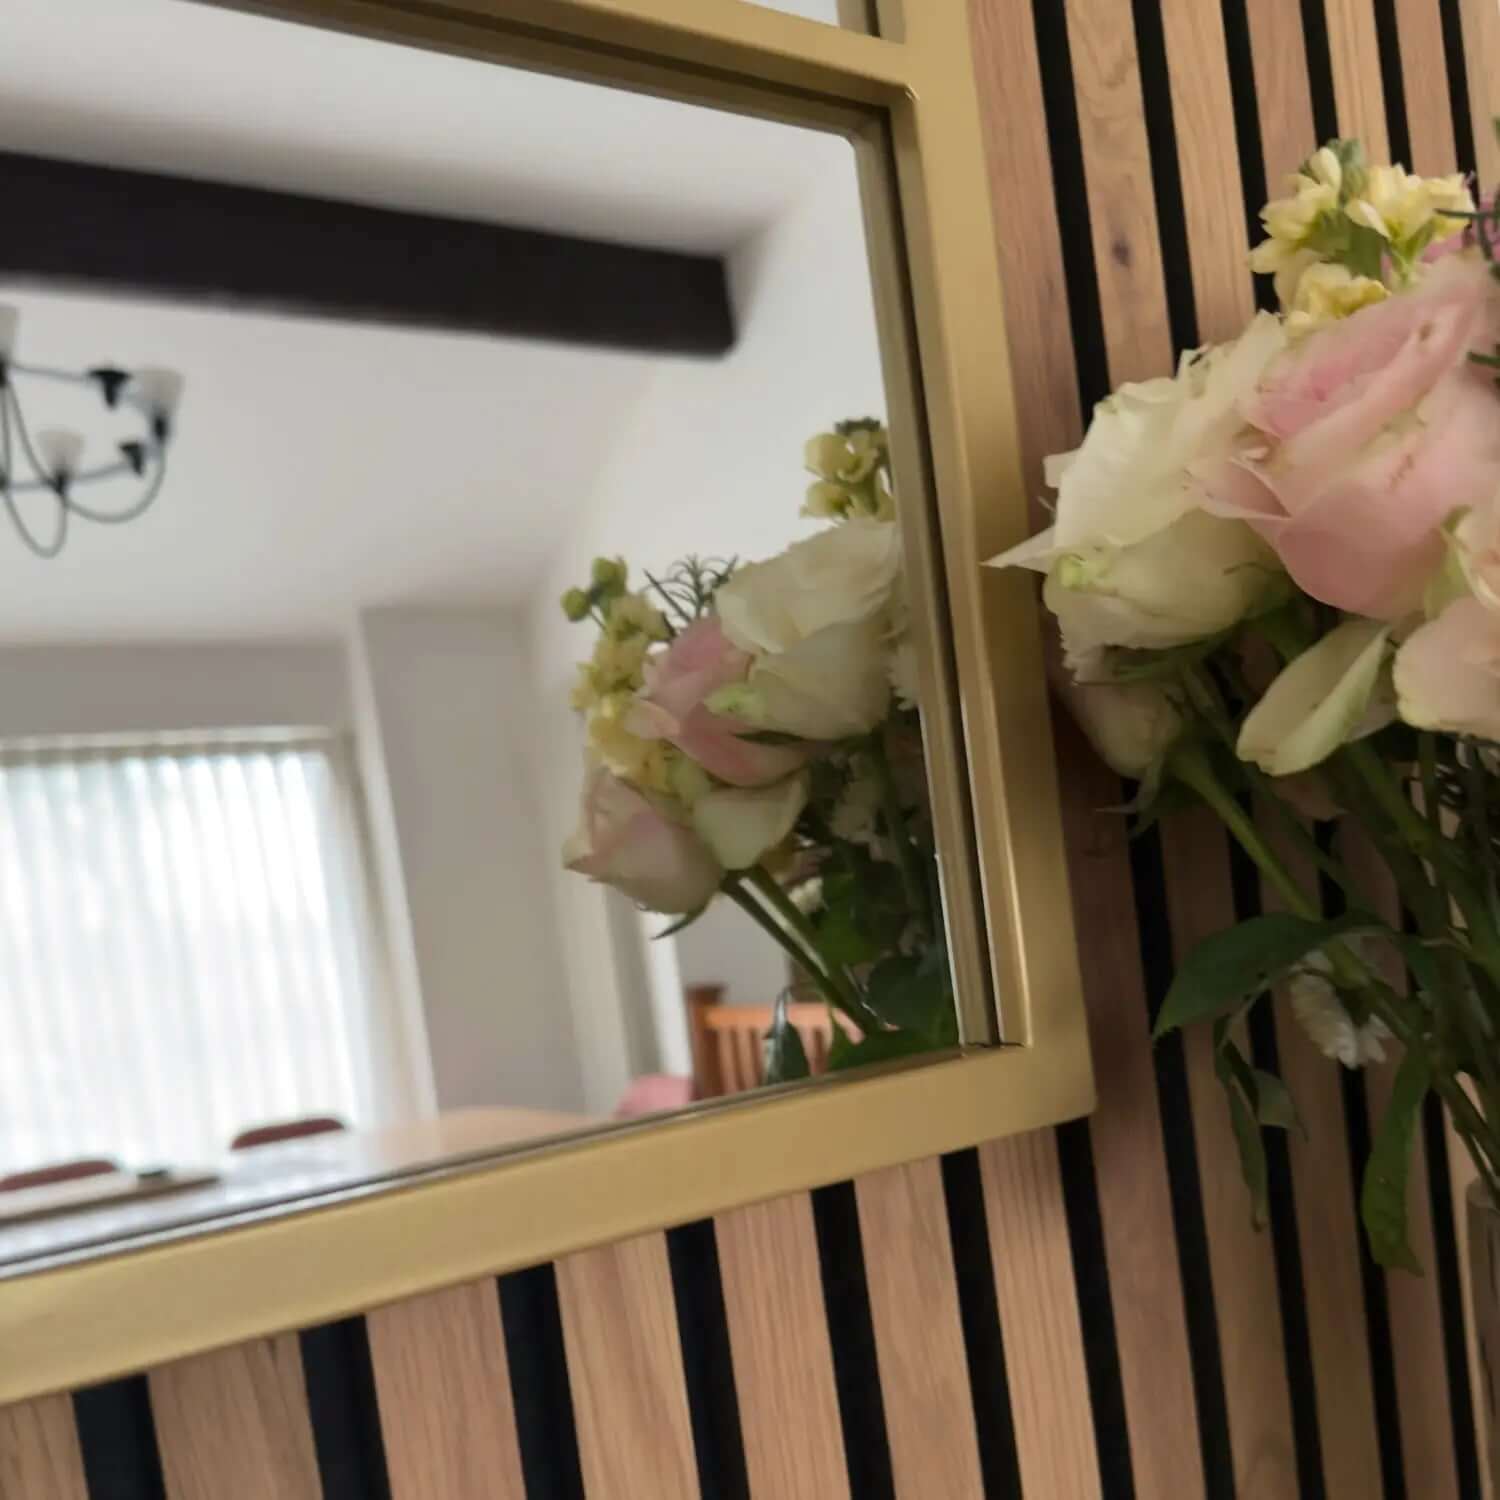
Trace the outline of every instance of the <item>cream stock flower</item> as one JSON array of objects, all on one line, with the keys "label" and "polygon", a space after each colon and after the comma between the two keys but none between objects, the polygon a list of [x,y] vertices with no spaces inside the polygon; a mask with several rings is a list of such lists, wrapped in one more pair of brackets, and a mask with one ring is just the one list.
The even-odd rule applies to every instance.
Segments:
[{"label": "cream stock flower", "polygon": [[670,633],[662,613],[644,594],[624,594],[610,602],[607,615],[609,635],[622,642],[640,640],[646,642],[667,640]]},{"label": "cream stock flower", "polygon": [[665,742],[641,738],[626,727],[625,720],[633,704],[633,694],[617,693],[602,697],[588,723],[587,738],[590,751],[596,760],[617,777],[637,787],[665,794],[672,790],[671,753]]},{"label": "cream stock flower", "polygon": [[1268,237],[1251,252],[1250,265],[1256,272],[1278,272],[1299,253],[1322,219],[1338,208],[1343,175],[1338,156],[1327,147],[1322,147],[1308,160],[1306,171],[1293,174],[1287,180],[1288,196],[1268,202],[1260,214]]},{"label": "cream stock flower", "polygon": [[1290,332],[1301,335],[1325,323],[1346,317],[1362,308],[1385,299],[1389,294],[1383,283],[1372,278],[1355,274],[1342,265],[1326,262],[1317,262],[1300,269],[1289,303],[1287,326]]},{"label": "cream stock flower", "polygon": [[1345,205],[1345,213],[1354,222],[1375,231],[1395,247],[1408,247],[1420,239],[1421,244],[1456,231],[1463,221],[1442,216],[1442,209],[1473,210],[1473,201],[1462,174],[1428,179],[1407,172],[1400,164],[1368,167],[1360,193]]}]

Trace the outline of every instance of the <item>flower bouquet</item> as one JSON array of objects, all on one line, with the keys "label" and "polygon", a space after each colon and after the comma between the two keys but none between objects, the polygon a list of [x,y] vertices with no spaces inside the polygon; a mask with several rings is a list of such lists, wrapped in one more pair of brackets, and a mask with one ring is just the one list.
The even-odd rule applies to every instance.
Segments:
[{"label": "flower bouquet", "polygon": [[[578,669],[573,705],[586,716],[588,760],[580,824],[563,853],[567,868],[619,888],[644,909],[677,917],[662,937],[690,924],[715,900],[730,900],[788,953],[806,988],[824,998],[836,1018],[829,1068],[843,1068],[952,1045],[957,1037],[937,881],[915,681],[884,428],[874,421],[852,421],[807,443],[807,464],[815,475],[802,512],[821,528],[769,560],[747,563],[688,557],[659,575],[644,571],[637,589],[623,559],[596,558],[587,584],[568,591],[562,602],[567,617],[598,632],[592,654]],[[807,1076],[808,1062],[785,1008],[791,988],[776,1001],[765,1063],[768,1083]]]},{"label": "flower bouquet", "polygon": [[[1399,1070],[1364,1173],[1361,1214],[1377,1262],[1417,1269],[1405,1227],[1408,1161],[1422,1103],[1435,1090],[1495,1202],[1500,1180],[1500,605],[1500,310],[1494,209],[1476,209],[1463,177],[1419,178],[1396,166],[1366,165],[1357,142],[1336,140],[1314,153],[1262,217],[1269,237],[1252,252],[1253,269],[1274,274],[1281,312],[1261,312],[1235,342],[1186,354],[1175,376],[1126,385],[1099,406],[1080,448],[1047,461],[1046,480],[1057,491],[1053,526],[997,560],[1045,573],[1044,598],[1060,629],[1065,670],[1061,690],[1106,761],[1140,786],[1131,810],[1146,823],[1186,800],[1207,804],[1255,863],[1280,908],[1207,939],[1184,960],[1155,1021],[1158,1036],[1191,1023],[1209,1023],[1258,1222],[1266,1213],[1266,1160],[1260,1127],[1296,1124],[1285,1086],[1247,1055],[1241,1021],[1277,981],[1288,984],[1293,1012],[1325,1053],[1351,1068],[1399,1050]],[[1350,860],[1323,822],[1353,822],[1376,855]],[[1379,888],[1394,879],[1405,913],[1379,914]]]}]

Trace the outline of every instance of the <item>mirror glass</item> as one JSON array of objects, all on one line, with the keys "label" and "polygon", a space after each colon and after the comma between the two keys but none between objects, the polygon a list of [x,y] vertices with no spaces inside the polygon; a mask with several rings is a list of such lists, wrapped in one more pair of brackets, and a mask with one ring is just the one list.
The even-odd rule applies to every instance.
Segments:
[{"label": "mirror glass", "polygon": [[872,34],[875,29],[867,18],[872,8],[869,0],[751,0],[756,4],[816,21]]},{"label": "mirror glass", "polygon": [[169,0],[10,0],[0,82],[10,220],[0,245],[5,510],[0,529],[0,1268],[744,1091],[950,1047],[957,1041],[924,762],[913,619],[884,424],[885,398],[854,155],[841,137]]}]

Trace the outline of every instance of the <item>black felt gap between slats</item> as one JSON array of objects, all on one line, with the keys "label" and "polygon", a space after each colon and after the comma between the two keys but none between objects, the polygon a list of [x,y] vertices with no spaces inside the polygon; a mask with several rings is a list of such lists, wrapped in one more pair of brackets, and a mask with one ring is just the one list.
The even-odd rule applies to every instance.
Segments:
[{"label": "black felt gap between slats", "polygon": [[154,1427],[147,1377],[134,1376],[74,1392],[73,1407],[89,1500],[166,1500],[163,1473]]},{"label": "black felt gap between slats", "polygon": [[302,1368],[324,1500],[390,1500],[391,1492],[382,1439],[377,1396],[365,1318],[354,1317],[301,1331],[299,1340]]}]

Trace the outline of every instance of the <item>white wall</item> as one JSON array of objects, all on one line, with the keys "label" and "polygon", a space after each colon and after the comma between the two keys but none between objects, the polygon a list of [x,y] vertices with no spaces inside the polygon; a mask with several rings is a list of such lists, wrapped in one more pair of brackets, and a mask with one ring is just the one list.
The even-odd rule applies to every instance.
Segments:
[{"label": "white wall", "polygon": [[234,729],[258,726],[343,728],[349,723],[350,709],[344,649],[336,643],[306,642],[276,645],[210,644],[139,644],[0,647],[0,739],[24,736],[96,735]]},{"label": "white wall", "polygon": [[[620,941],[619,898],[559,869],[556,852],[573,823],[582,762],[578,728],[566,705],[574,664],[592,645],[587,627],[568,625],[555,602],[565,588],[582,581],[595,554],[623,555],[635,567],[658,568],[690,552],[751,558],[771,555],[810,527],[797,516],[807,481],[800,457],[806,437],[842,417],[881,414],[885,406],[853,155],[837,138],[808,135],[807,151],[818,158],[814,188],[777,224],[742,247],[731,260],[731,282],[740,323],[738,345],[724,360],[665,362],[618,437],[598,483],[537,591],[530,613],[532,661],[543,709],[538,721],[549,856],[554,872],[587,1099],[593,1109],[611,1108],[631,1076],[631,1038],[620,1018],[651,1013],[652,997],[629,992],[640,963],[622,969],[612,953]],[[745,997],[766,1001],[765,986],[783,968],[769,946],[724,939],[718,916],[699,942],[676,955],[685,977],[727,980]],[[658,1057],[681,1057],[679,1041],[658,1037]],[[735,972],[735,948],[748,957],[749,967]]]},{"label": "white wall", "polygon": [[419,991],[440,1109],[490,1103],[577,1110],[583,1098],[559,951],[560,937],[546,873],[548,864],[532,781],[531,731],[534,701],[514,618],[502,611],[381,609],[361,614],[355,655],[356,685],[373,825],[399,983]]}]

